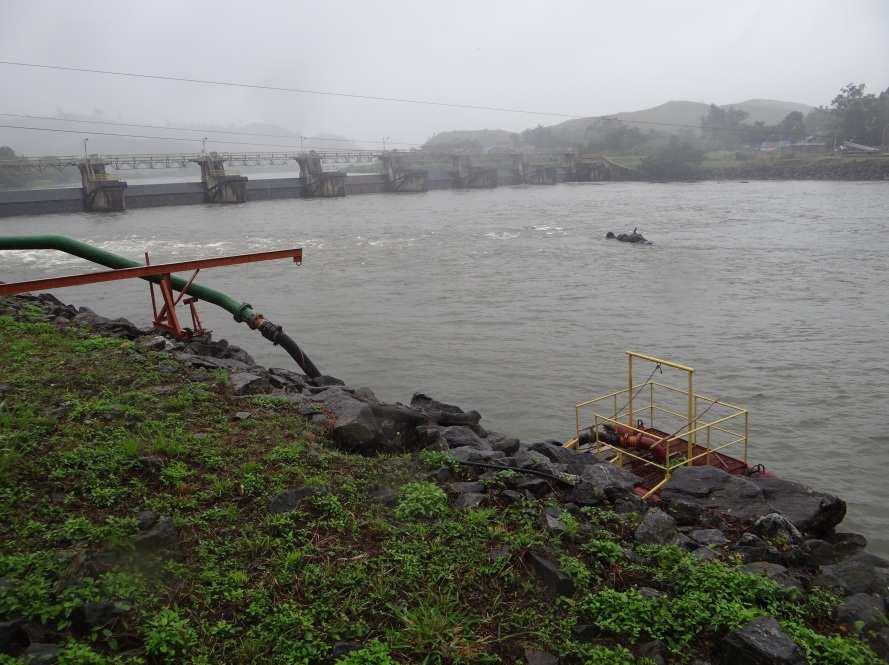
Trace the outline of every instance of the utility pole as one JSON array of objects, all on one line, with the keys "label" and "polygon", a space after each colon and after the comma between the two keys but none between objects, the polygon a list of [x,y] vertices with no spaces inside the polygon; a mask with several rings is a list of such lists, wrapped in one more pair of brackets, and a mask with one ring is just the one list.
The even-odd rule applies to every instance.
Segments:
[{"label": "utility pole", "polygon": [[386,145],[387,141],[391,140],[389,139],[391,138],[387,136],[382,138],[382,147],[384,152],[385,152],[387,148]]},{"label": "utility pole", "polygon": [[202,140],[202,155],[206,155],[206,147],[207,137],[203,137]]},{"label": "utility pole", "polygon": [[84,137],[83,142],[83,154],[85,160],[88,156],[87,145],[89,139]]}]

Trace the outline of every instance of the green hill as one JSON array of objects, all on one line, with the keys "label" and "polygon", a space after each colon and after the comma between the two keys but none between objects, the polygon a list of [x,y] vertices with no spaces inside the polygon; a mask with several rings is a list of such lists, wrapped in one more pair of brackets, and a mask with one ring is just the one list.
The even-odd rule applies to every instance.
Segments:
[{"label": "green hill", "polygon": [[[700,125],[701,118],[707,113],[708,104],[701,102],[674,100],[655,107],[605,116],[593,116],[568,120],[548,127],[554,136],[569,144],[583,143],[588,134],[588,129],[604,117],[619,118],[629,125],[644,131],[652,130],[672,135],[683,130],[696,130]],[[483,149],[502,147],[516,147],[521,144],[521,133],[486,129],[478,130],[447,131],[436,134],[427,142],[427,146],[441,147],[458,145],[477,146]],[[752,99],[721,106],[725,108],[732,107],[746,111],[749,115],[747,122],[752,123],[761,121],[768,125],[777,124],[791,111],[809,112],[813,107],[795,102],[761,99]]]}]

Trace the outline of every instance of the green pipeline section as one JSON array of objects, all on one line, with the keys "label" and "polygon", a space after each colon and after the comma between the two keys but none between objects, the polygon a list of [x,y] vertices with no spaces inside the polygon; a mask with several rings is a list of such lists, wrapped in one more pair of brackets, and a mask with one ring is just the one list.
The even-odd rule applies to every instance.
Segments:
[{"label": "green pipeline section", "polygon": [[[258,329],[262,335],[274,343],[283,347],[311,379],[320,376],[320,372],[314,364],[295,342],[283,332],[283,328],[272,323],[254,311],[249,304],[240,302],[217,290],[196,284],[188,284],[186,280],[175,276],[170,277],[174,289],[218,306],[230,312],[236,321],[245,323],[252,329]],[[143,264],[64,236],[56,235],[34,235],[32,236],[0,236],[0,250],[55,250],[67,253],[113,269],[140,267],[145,266]],[[159,275],[141,278],[156,283],[160,282]]]}]

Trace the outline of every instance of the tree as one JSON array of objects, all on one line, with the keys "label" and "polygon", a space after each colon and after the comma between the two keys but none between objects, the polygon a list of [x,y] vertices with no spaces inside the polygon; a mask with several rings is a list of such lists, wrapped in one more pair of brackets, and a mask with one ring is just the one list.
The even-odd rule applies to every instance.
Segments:
[{"label": "tree", "polygon": [[645,158],[640,165],[641,172],[655,179],[685,180],[697,177],[699,170],[698,168],[703,158],[703,152],[691,142],[672,135],[666,145]]},{"label": "tree", "polygon": [[830,119],[830,128],[840,140],[851,140],[870,145],[879,145],[885,140],[886,128],[889,124],[889,88],[876,96],[872,94],[865,94],[865,84],[857,84],[850,83],[843,87],[840,92],[832,101],[828,111]]},{"label": "tree", "polygon": [[774,131],[778,139],[799,141],[807,135],[805,121],[803,114],[798,111],[794,111],[787,114],[783,120],[775,126]]},{"label": "tree", "polygon": [[746,126],[742,125],[749,115],[746,111],[729,107],[721,107],[711,103],[708,109],[707,115],[701,119],[701,130],[704,137],[717,146],[726,148],[738,146],[743,140]]}]

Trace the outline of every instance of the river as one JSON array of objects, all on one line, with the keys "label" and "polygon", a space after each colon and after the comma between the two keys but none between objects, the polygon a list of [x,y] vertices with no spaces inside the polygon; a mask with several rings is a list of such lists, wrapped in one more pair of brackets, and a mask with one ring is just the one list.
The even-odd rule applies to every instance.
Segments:
[{"label": "river", "polygon": [[[298,246],[306,251],[301,268],[285,261],[203,271],[198,280],[251,303],[289,331],[323,370],[357,386],[370,385],[381,399],[408,401],[415,389],[482,412],[485,426],[530,440],[568,437],[574,430],[574,402],[625,386],[627,349],[639,350],[694,366],[696,390],[751,409],[750,457],[784,476],[842,496],[850,506],[845,528],[866,533],[875,552],[889,553],[889,424],[883,422],[889,402],[889,183],[807,182],[708,182],[689,184],[562,184],[551,187],[509,187],[480,191],[437,191],[415,195],[369,195],[330,200],[280,200],[225,207],[207,205],[135,210],[119,214],[76,214],[0,219],[1,234],[61,233],[137,259],[148,249],[153,262]],[[59,291],[61,299],[147,324],[150,307],[145,284],[122,282]],[[0,252],[0,279],[10,281],[90,269],[85,262],[49,252]],[[206,326],[250,351],[262,364],[289,367],[288,356],[207,304],[200,310]],[[656,244],[641,248],[603,239],[606,231],[628,231],[636,227]]]}]

